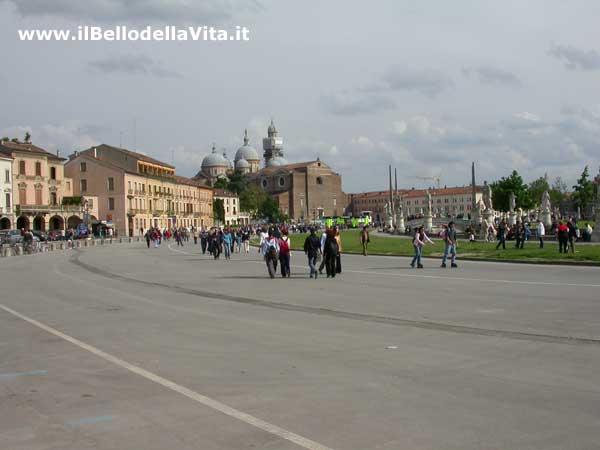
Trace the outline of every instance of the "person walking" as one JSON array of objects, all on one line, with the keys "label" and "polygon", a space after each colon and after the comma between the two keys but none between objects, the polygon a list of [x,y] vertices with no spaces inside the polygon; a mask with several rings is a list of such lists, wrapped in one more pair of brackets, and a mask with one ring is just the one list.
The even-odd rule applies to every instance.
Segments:
[{"label": "person walking", "polygon": [[536,232],[539,242],[539,248],[542,249],[544,248],[544,246],[545,226],[541,220],[538,220],[538,222],[536,228]]},{"label": "person walking", "polygon": [[456,252],[457,242],[455,225],[452,220],[448,225],[446,232],[444,233],[445,249],[442,261],[441,267],[446,269],[446,261],[449,255],[451,255],[451,268],[457,268],[456,259]]},{"label": "person walking", "polygon": [[250,231],[246,228],[242,233],[242,242],[245,254],[246,253],[247,255],[249,253],[250,245]]},{"label": "person walking", "polygon": [[323,256],[322,262],[319,266],[319,274],[323,275],[322,274],[323,268],[325,268],[326,262],[326,260],[324,256],[325,254],[325,242],[329,231],[329,227],[327,225],[325,229],[325,230],[321,235],[320,241],[321,249],[321,253]]},{"label": "person walking", "polygon": [[338,247],[337,242],[335,238],[335,233],[333,229],[329,229],[327,233],[324,245],[324,256],[327,278],[334,278],[336,274],[336,262],[338,251]]},{"label": "person walking", "polygon": [[557,237],[559,245],[559,253],[568,253],[568,238],[569,230],[567,226],[561,221],[560,221],[557,228]]},{"label": "person walking", "polygon": [[321,253],[320,239],[316,236],[315,229],[311,227],[309,236],[305,239],[304,246],[304,251],[307,256],[310,273],[309,277],[312,278],[317,279],[318,273],[316,265],[318,257]]},{"label": "person walking", "polygon": [[223,234],[223,241],[224,255],[226,260],[230,260],[231,256],[232,235],[230,229],[226,229]]},{"label": "person walking", "polygon": [[149,229],[144,235],[147,244],[147,248],[150,248],[151,236],[151,229]]},{"label": "person walking", "polygon": [[341,236],[340,231],[338,226],[337,225],[334,229],[334,235],[338,249],[336,257],[335,270],[335,274],[340,274],[342,271],[341,259],[342,247]]},{"label": "person walking", "polygon": [[368,229],[369,228],[365,225],[362,229],[360,233],[360,240],[362,248],[362,252],[363,256],[367,256],[367,249],[369,242],[370,244],[370,239]]},{"label": "person walking", "polygon": [[197,245],[198,241],[198,232],[196,228],[193,228],[193,235],[194,245]]},{"label": "person walking", "polygon": [[507,230],[506,221],[502,220],[499,225],[497,231],[497,235],[498,243],[496,247],[497,251],[501,245],[503,249],[506,249],[506,236]]},{"label": "person walking", "polygon": [[281,274],[283,278],[288,277],[289,279],[291,275],[290,268],[290,251],[291,245],[289,237],[287,230],[283,230],[281,239],[279,241],[279,258],[281,270]]},{"label": "person walking", "polygon": [[208,233],[204,228],[200,233],[200,239],[202,254],[204,255],[206,252],[208,244]]},{"label": "person walking", "polygon": [[270,278],[274,278],[276,273],[278,257],[280,249],[278,242],[278,239],[274,236],[272,232],[269,232],[268,236],[265,240],[262,247],[262,253],[264,256]]},{"label": "person walking", "polygon": [[416,230],[413,242],[413,246],[415,251],[415,255],[410,265],[413,268],[415,268],[415,263],[417,264],[417,268],[422,269],[423,265],[421,264],[422,250],[426,243],[434,244],[434,242],[426,235],[423,224]]},{"label": "person walking", "polygon": [[524,238],[523,233],[522,225],[518,220],[514,228],[515,242],[515,248],[518,248],[517,249],[521,248],[521,243]]}]

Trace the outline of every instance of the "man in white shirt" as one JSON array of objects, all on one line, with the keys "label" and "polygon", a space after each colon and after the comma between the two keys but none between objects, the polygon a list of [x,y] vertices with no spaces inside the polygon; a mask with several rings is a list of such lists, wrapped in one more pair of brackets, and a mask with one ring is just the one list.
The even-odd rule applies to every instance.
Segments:
[{"label": "man in white shirt", "polygon": [[537,236],[539,240],[540,244],[539,247],[540,249],[544,248],[544,243],[545,227],[541,220],[538,220],[537,226],[536,228]]},{"label": "man in white shirt", "polygon": [[[321,254],[324,254],[324,248],[327,235],[327,232],[329,229],[328,225],[323,232],[321,236],[320,242],[321,248]],[[321,263],[318,269],[319,270],[319,274],[322,274],[323,269],[325,266],[325,258],[323,258]]]}]

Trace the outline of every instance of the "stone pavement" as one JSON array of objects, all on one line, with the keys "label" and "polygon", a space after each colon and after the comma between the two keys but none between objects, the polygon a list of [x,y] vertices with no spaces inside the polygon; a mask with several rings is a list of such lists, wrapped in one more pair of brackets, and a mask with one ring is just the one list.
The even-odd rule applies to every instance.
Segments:
[{"label": "stone pavement", "polygon": [[424,261],[430,268],[418,272],[408,268],[408,258],[343,256],[344,274],[334,279],[308,280],[304,254],[292,254],[292,279],[269,279],[255,248],[248,257],[234,254],[231,262],[200,255],[198,247],[148,249],[135,243],[3,259],[0,265],[0,441],[2,449],[285,449],[308,448],[369,450],[374,449],[598,449],[600,426],[600,312],[598,267],[522,266],[463,261],[459,270],[439,269],[434,261]]}]

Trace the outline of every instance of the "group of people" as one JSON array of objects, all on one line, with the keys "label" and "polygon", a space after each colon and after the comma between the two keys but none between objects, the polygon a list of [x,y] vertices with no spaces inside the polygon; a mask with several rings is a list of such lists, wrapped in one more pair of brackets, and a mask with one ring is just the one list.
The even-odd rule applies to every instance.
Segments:
[{"label": "group of people", "polygon": [[[455,223],[452,221],[448,223],[448,225],[443,227],[442,231],[438,235],[445,243],[444,253],[442,259],[441,267],[446,269],[448,257],[450,258],[451,268],[457,268],[458,266],[456,262],[457,254],[457,232],[455,227]],[[423,269],[422,260],[423,247],[428,244],[434,245],[434,243],[426,233],[424,225],[422,225],[415,229],[412,242],[415,253],[410,265],[413,268]]]},{"label": "group of people", "polygon": [[[507,225],[505,220],[501,220],[495,232],[497,240],[496,249],[502,248],[506,250],[506,241],[513,238],[515,242],[515,248],[520,249],[524,249],[525,242],[529,241],[533,235],[533,233],[528,222],[523,223],[518,221],[512,227]],[[565,221],[560,220],[556,226],[553,225],[551,233],[556,236],[559,244],[559,253],[566,253],[570,250],[573,254],[575,250],[575,242],[582,237],[576,221],[572,216]],[[535,234],[538,241],[540,249],[544,248],[544,242],[546,235],[546,227],[542,221],[538,219],[535,230]]]}]

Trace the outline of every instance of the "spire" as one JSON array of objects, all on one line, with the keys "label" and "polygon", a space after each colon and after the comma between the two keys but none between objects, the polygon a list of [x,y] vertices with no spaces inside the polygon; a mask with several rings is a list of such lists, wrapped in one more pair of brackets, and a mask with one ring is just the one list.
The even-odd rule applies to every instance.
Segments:
[{"label": "spire", "polygon": [[212,148],[212,152],[213,154],[216,153],[216,146],[214,142],[213,141]]},{"label": "spire", "polygon": [[244,138],[244,144],[246,147],[249,143],[249,139],[248,136],[247,129],[245,129]]}]

